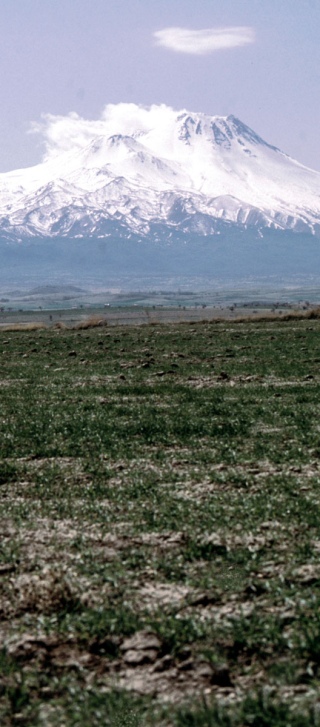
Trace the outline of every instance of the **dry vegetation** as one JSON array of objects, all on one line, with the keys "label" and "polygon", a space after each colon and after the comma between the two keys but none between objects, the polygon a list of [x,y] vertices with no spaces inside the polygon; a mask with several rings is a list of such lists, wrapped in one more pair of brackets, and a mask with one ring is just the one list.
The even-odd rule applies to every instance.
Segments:
[{"label": "dry vegetation", "polygon": [[1,326],[1,331],[3,332],[14,331],[18,332],[19,331],[32,331],[43,330],[48,327],[45,323],[41,322],[30,322],[26,323],[17,323],[5,325]]}]

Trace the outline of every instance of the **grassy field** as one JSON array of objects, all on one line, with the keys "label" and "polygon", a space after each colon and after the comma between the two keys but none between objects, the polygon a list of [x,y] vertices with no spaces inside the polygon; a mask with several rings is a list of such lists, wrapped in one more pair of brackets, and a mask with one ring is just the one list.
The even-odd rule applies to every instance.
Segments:
[{"label": "grassy field", "polygon": [[79,330],[56,329],[0,332],[0,725],[51,726],[174,727],[303,727],[320,725],[320,320],[271,321],[98,327]]}]

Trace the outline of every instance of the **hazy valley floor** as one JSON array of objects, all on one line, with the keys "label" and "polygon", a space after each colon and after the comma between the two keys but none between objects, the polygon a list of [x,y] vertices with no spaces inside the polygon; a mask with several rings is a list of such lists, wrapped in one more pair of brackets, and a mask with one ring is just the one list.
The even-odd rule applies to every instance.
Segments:
[{"label": "hazy valley floor", "polygon": [[248,726],[303,727],[320,725],[320,320],[290,320],[286,321],[204,322],[94,327],[80,330],[59,328],[24,331],[0,331],[0,717],[1,725],[51,726],[114,725],[118,727]]}]

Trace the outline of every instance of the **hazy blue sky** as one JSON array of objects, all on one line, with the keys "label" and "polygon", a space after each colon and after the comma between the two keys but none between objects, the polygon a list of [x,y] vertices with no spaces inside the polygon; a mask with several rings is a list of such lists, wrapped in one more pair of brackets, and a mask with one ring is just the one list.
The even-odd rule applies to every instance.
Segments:
[{"label": "hazy blue sky", "polygon": [[[320,170],[320,0],[0,0],[1,53],[0,58],[0,84],[2,95],[0,110],[0,172],[39,162],[43,152],[40,135],[28,134],[32,122],[39,121],[43,113],[63,115],[73,111],[88,119],[98,119],[106,103],[133,102],[145,105],[165,103],[175,108],[221,115],[235,114],[265,138],[305,164]],[[206,34],[191,31],[210,30]]]}]

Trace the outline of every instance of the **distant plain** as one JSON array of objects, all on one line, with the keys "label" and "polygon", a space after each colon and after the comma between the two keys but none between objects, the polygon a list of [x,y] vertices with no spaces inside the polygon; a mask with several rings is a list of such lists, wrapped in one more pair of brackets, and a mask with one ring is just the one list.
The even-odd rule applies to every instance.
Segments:
[{"label": "distant plain", "polygon": [[29,289],[0,289],[0,327],[18,324],[29,324],[37,322],[49,327],[61,323],[70,326],[81,324],[87,320],[94,319],[110,325],[140,324],[163,322],[231,319],[268,314],[282,315],[290,311],[299,313],[316,307],[320,302],[320,287],[315,278],[313,284],[304,284],[294,281],[286,286],[243,282],[224,284],[217,281],[207,290],[194,291],[183,288],[177,291],[162,289],[148,290],[106,290],[86,289],[72,284],[58,285],[53,284],[37,286]]}]

